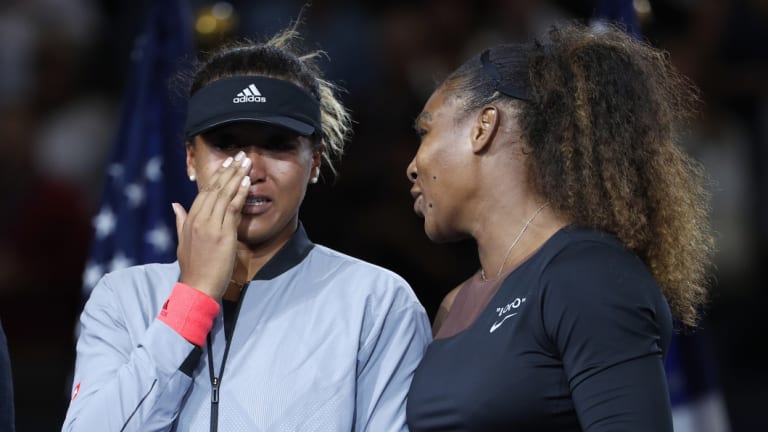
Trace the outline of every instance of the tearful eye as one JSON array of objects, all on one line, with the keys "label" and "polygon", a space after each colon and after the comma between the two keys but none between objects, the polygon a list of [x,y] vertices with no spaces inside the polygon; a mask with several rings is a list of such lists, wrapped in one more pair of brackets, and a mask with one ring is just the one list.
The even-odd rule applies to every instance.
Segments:
[{"label": "tearful eye", "polygon": [[211,146],[220,150],[233,150],[244,146],[240,142],[237,137],[231,134],[222,132],[210,132],[203,135],[204,140]]},{"label": "tearful eye", "polygon": [[296,145],[298,141],[295,136],[285,135],[274,135],[269,137],[264,141],[263,146],[264,149],[274,151],[287,151],[293,149]]},{"label": "tearful eye", "polygon": [[221,150],[233,150],[238,148],[241,146],[235,141],[228,141],[222,140],[215,143],[213,143],[213,146]]}]

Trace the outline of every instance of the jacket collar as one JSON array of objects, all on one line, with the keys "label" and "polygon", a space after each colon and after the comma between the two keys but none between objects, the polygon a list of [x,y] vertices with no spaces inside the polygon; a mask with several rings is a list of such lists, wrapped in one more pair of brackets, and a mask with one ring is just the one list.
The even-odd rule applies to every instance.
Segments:
[{"label": "jacket collar", "polygon": [[301,262],[309,253],[314,246],[308,237],[302,223],[299,221],[297,229],[288,241],[254,276],[253,280],[270,280],[286,272]]}]

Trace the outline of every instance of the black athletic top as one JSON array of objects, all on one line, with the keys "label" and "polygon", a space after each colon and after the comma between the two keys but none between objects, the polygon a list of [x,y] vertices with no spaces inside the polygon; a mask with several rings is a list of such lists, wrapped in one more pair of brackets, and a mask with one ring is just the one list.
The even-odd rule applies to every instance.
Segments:
[{"label": "black athletic top", "polygon": [[670,341],[672,326],[670,310],[657,284],[642,261],[624,248],[614,236],[570,227],[559,231],[523,264],[510,273],[477,320],[465,330],[453,336],[432,341],[413,377],[407,403],[407,420],[411,432],[434,431],[484,431],[590,431],[659,432],[672,431],[671,410],[662,359]]}]

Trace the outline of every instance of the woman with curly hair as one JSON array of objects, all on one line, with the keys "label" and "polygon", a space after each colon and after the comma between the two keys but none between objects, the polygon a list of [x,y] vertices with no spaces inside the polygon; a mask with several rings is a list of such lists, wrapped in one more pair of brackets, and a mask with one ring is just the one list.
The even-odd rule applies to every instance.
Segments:
[{"label": "woman with curly hair", "polygon": [[416,213],[423,217],[426,235],[437,243],[472,237],[477,245],[481,269],[446,296],[433,324],[434,338],[414,376],[408,398],[407,414],[410,431],[672,431],[671,412],[663,361],[673,329],[673,319],[690,326],[697,322],[697,310],[706,298],[705,275],[713,247],[708,225],[708,195],[702,186],[702,170],[675,144],[677,129],[689,116],[696,97],[694,88],[671,67],[667,55],[613,28],[599,33],[575,24],[553,28],[542,41],[496,46],[473,57],[451,74],[433,93],[415,123],[422,142],[407,170]]},{"label": "woman with curly hair", "polygon": [[240,43],[217,50],[198,66],[192,81],[186,126],[186,158],[189,177],[200,190],[189,211],[174,204],[179,241],[177,262],[133,267],[106,275],[96,286],[82,314],[72,397],[63,431],[405,431],[405,399],[413,372],[431,337],[426,313],[407,283],[394,273],[311,242],[299,219],[299,208],[309,185],[317,182],[323,163],[333,172],[332,162],[340,157],[349,127],[349,116],[313,63],[316,53],[302,54],[294,48],[297,36],[294,26],[266,43]]}]

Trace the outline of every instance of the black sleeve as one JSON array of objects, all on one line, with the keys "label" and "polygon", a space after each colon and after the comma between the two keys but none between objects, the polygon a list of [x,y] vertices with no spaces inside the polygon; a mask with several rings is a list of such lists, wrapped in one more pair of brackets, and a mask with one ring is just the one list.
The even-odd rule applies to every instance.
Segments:
[{"label": "black sleeve", "polygon": [[565,250],[552,261],[546,271],[542,296],[542,317],[545,330],[562,361],[581,427],[586,432],[611,431],[639,432],[652,431],[659,432],[672,431],[671,409],[663,363],[663,354],[671,334],[671,315],[658,287],[644,265],[637,257],[617,247],[596,243]]},{"label": "black sleeve", "polygon": [[14,419],[14,410],[12,385],[11,368],[6,338],[1,323],[0,325],[0,432],[12,432],[15,430]]}]

